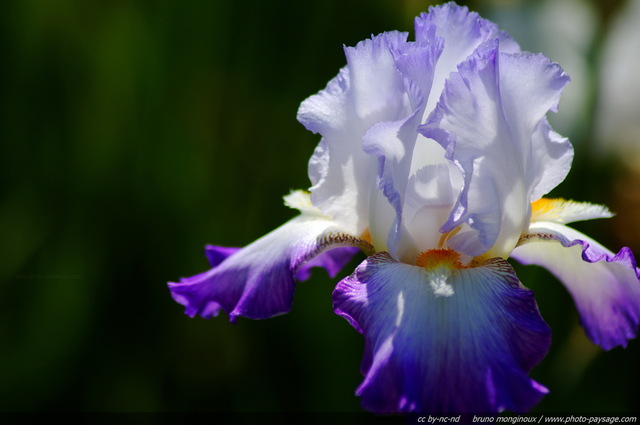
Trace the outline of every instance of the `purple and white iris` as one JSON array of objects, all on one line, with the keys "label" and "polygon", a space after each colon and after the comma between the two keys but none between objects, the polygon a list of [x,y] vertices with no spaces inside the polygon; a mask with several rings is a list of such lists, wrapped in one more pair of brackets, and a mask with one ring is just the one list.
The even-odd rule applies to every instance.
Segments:
[{"label": "purple and white iris", "polygon": [[566,177],[574,154],[570,142],[551,129],[545,116],[549,110],[556,111],[561,92],[569,79],[560,67],[544,56],[521,51],[517,43],[493,24],[450,2],[415,18],[416,41],[407,41],[407,33],[387,32],[345,49],[347,64],[324,90],[302,102],[297,118],[306,128],[323,136],[309,162],[310,194],[299,190],[285,197],[285,204],[300,211],[298,216],[244,248],[206,247],[211,270],[169,285],[173,298],[186,307],[186,315],[209,318],[224,310],[234,322],[238,316],[261,320],[290,311],[296,281],[308,278],[311,267],[322,266],[333,277],[359,248],[369,255],[351,275],[338,283],[333,294],[334,310],[365,337],[365,351],[361,370],[365,378],[356,391],[365,409],[376,412],[470,412],[528,411],[549,391],[527,375],[549,350],[551,332],[538,310],[533,293],[521,284],[506,258],[546,267],[565,285],[573,297],[589,339],[606,349],[624,345],[636,335],[640,318],[640,273],[628,247],[614,254],[590,238],[564,225],[570,222],[612,216],[604,206],[542,197]]}]

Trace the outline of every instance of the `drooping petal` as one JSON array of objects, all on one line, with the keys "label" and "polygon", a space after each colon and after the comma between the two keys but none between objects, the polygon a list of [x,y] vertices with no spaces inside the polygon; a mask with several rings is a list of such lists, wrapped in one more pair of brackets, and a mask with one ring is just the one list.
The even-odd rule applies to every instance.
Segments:
[{"label": "drooping petal", "polygon": [[[305,281],[311,276],[312,268],[316,267],[325,269],[330,277],[335,277],[340,270],[344,267],[359,250],[359,248],[353,247],[332,248],[331,250],[320,254],[301,266],[294,277],[298,281]],[[207,245],[205,249],[205,255],[209,262],[211,267],[215,267],[230,255],[242,249],[237,247],[230,247]]]},{"label": "drooping petal", "polygon": [[362,139],[369,126],[382,121],[395,121],[410,114],[411,109],[402,74],[396,69],[392,52],[398,45],[406,41],[407,33],[390,32],[359,43],[356,47],[345,48],[347,66],[327,85],[326,89],[302,102],[298,114],[298,120],[308,129],[323,136],[309,163],[309,176],[313,185],[311,189],[313,204],[352,233],[360,235],[368,226],[370,188],[375,186],[378,159],[362,151]]},{"label": "drooping petal", "polygon": [[352,275],[339,283],[333,295],[335,312],[349,321],[365,337],[365,351],[361,371],[366,376],[357,390],[364,408],[377,412],[495,412],[504,410],[525,411],[539,402],[547,390],[526,375],[545,356],[550,344],[550,330],[539,314],[532,292],[523,287],[506,261],[493,259],[476,268],[460,268],[458,262],[439,261],[436,254],[428,268],[418,267],[396,262],[387,253],[380,253],[366,259]]},{"label": "drooping petal", "polygon": [[628,341],[637,335],[640,318],[640,290],[639,273],[633,253],[626,247],[615,254],[585,235],[564,225],[550,222],[538,222],[532,224],[528,234],[523,239],[523,243],[513,251],[512,256],[523,264],[535,264],[545,267],[561,281],[572,295],[580,316],[580,320],[588,337],[595,343],[607,350],[617,346],[625,347]]},{"label": "drooping petal", "polygon": [[465,223],[472,231],[463,231],[449,240],[450,246],[471,256],[479,255],[489,250],[492,255],[507,257],[528,225],[531,212],[530,202],[539,198],[564,179],[569,169],[573,152],[569,142],[550,130],[544,115],[550,110],[555,111],[562,89],[569,79],[560,67],[543,56],[526,53],[507,54],[499,52],[498,40],[491,40],[477,49],[476,54],[458,67],[458,72],[451,75],[438,105],[421,130],[423,134],[436,140],[446,149],[448,159],[459,167],[464,176],[464,186],[449,219],[441,230],[446,233]]},{"label": "drooping petal", "polygon": [[214,268],[204,273],[182,279],[177,283],[170,282],[169,287],[174,299],[185,307],[185,313],[192,317],[199,315],[206,318],[217,316],[221,307],[233,322],[239,316],[255,319],[263,319],[288,312],[292,304],[296,277],[304,279],[308,277],[312,266],[324,266],[332,275],[355,254],[352,249],[342,248],[336,253],[324,253],[329,249],[337,247],[359,247],[370,249],[367,242],[349,235],[328,218],[303,210],[302,214],[242,249],[209,246],[206,254]]}]

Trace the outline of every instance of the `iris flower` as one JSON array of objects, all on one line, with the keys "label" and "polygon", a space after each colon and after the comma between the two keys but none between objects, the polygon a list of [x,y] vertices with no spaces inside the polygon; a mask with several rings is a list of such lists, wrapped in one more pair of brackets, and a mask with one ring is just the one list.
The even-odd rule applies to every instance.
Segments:
[{"label": "iris flower", "polygon": [[364,336],[365,346],[361,370],[365,378],[356,390],[364,408],[374,412],[471,412],[528,411],[549,391],[529,377],[530,370],[543,359],[549,349],[552,333],[540,315],[533,293],[521,283],[506,258],[545,267],[563,283],[573,297],[588,338],[605,349],[622,346],[635,337],[640,319],[640,284],[635,259],[627,247],[614,254],[584,234],[565,226],[571,222],[612,216],[605,206],[543,197],[567,176],[574,152],[569,141],[552,130],[545,117],[548,110],[556,111],[561,92],[569,79],[560,66],[544,56],[521,51],[517,43],[494,24],[453,3],[432,8],[415,19],[415,41],[407,41],[407,33],[387,32],[345,48],[347,64],[325,89],[301,103],[297,118],[307,129],[323,136],[309,161],[310,192],[296,191],[285,197],[285,204],[299,211],[299,215],[244,248],[206,247],[211,270],[169,285],[173,298],[186,307],[186,315],[211,318],[224,309],[233,323],[237,318],[264,319],[290,311],[296,282],[308,278],[312,267],[324,267],[332,277],[361,249],[368,257],[333,291],[333,309]]}]

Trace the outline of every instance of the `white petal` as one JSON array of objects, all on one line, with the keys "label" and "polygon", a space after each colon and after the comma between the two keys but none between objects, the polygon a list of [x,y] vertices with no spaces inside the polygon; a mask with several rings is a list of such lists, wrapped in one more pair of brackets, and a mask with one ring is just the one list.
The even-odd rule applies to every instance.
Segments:
[{"label": "white petal", "polygon": [[500,38],[501,50],[505,52],[519,52],[519,46],[505,33],[500,31],[496,24],[481,18],[476,12],[469,12],[468,8],[458,6],[453,3],[448,3],[438,7],[431,7],[428,14],[423,13],[415,19],[416,41],[426,41],[435,36],[444,39],[444,49],[436,68],[436,74],[431,91],[436,95],[430,97],[425,111],[430,114],[438,100],[438,96],[444,89],[445,81],[451,73],[457,70],[457,65],[467,59],[483,42],[496,37]]},{"label": "white petal", "polygon": [[310,161],[309,173],[313,186],[310,190],[313,204],[353,234],[362,234],[368,226],[370,189],[376,184],[377,158],[362,151],[362,139],[369,126],[381,121],[395,121],[410,114],[410,104],[401,72],[395,68],[392,50],[399,44],[405,42],[407,35],[402,33],[385,33],[345,49],[348,65],[328,85],[326,89],[304,101],[298,112],[298,119],[307,129],[321,134],[323,138]]},{"label": "white petal", "polygon": [[459,72],[451,75],[438,106],[421,130],[425,136],[433,138],[446,148],[448,158],[458,166],[464,175],[464,187],[448,221],[441,231],[448,232],[465,223],[474,231],[461,233],[450,239],[450,246],[472,257],[490,250],[491,255],[507,257],[528,225],[531,211],[530,202],[559,183],[569,170],[572,152],[569,142],[552,133],[545,119],[546,111],[555,110],[562,88],[569,80],[557,64],[552,63],[544,56],[525,53],[513,54],[499,54],[498,42],[493,40],[477,50],[476,55],[459,66]]},{"label": "white petal", "polygon": [[431,249],[438,248],[443,237],[440,228],[446,221],[458,194],[456,190],[459,186],[456,179],[459,175],[458,171],[450,164],[428,165],[417,171],[409,180],[403,208],[403,225],[399,247],[398,257],[401,261],[412,264],[419,253]]}]

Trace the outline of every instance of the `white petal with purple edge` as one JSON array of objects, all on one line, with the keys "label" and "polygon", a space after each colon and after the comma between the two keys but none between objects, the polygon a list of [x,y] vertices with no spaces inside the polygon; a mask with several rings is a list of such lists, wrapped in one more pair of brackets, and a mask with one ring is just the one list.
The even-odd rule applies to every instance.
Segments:
[{"label": "white petal with purple edge", "polygon": [[432,91],[435,95],[430,98],[426,106],[426,113],[431,112],[435,106],[439,95],[444,88],[446,80],[452,72],[457,71],[457,65],[465,60],[484,42],[493,38],[500,38],[501,52],[516,52],[520,50],[516,42],[507,34],[499,30],[496,24],[481,18],[476,12],[471,12],[465,7],[458,6],[451,2],[437,7],[430,7],[428,14],[423,13],[415,19],[416,41],[429,41],[436,37],[443,40],[444,50],[437,65]]},{"label": "white petal with purple edge", "polygon": [[333,295],[335,313],[347,319],[365,338],[365,351],[361,370],[366,377],[357,390],[364,408],[377,412],[498,412],[503,410],[526,411],[538,403],[548,391],[526,375],[545,356],[550,344],[550,330],[539,314],[532,292],[523,287],[506,261],[495,258],[476,268],[437,267],[429,269],[396,262],[387,253],[380,253],[366,259],[352,275],[339,283]]},{"label": "white petal with purple edge", "polygon": [[347,234],[331,220],[309,213],[303,213],[270,233],[234,253],[209,247],[208,250],[214,249],[214,254],[208,253],[209,260],[213,260],[214,267],[207,272],[183,279],[177,283],[170,282],[169,287],[173,297],[177,302],[185,306],[185,313],[190,316],[200,315],[206,318],[216,316],[221,308],[227,312],[232,322],[239,316],[255,319],[263,319],[288,312],[292,305],[295,286],[295,278],[306,278],[309,274],[308,266],[325,266],[330,274],[335,272],[353,256],[355,251],[343,248],[329,256],[324,252],[332,248],[356,246],[369,250],[368,243]]},{"label": "white petal with purple edge", "polygon": [[[306,281],[311,275],[313,268],[324,268],[330,277],[335,277],[340,270],[344,267],[359,250],[357,247],[339,247],[320,254],[301,266],[296,273],[295,277],[297,281]],[[205,248],[205,255],[209,261],[210,267],[215,267],[230,255],[242,249],[237,247],[230,247],[207,245]]]},{"label": "white petal with purple edge", "polygon": [[580,316],[581,323],[588,337],[596,344],[608,349],[618,346],[626,346],[628,340],[636,337],[640,320],[640,289],[639,274],[634,257],[628,247],[615,254],[584,234],[558,223],[546,222],[538,222],[532,224],[527,235],[523,237],[522,244],[513,251],[512,257],[524,264],[535,264],[546,268],[562,282],[573,297]]},{"label": "white petal with purple edge", "polygon": [[417,139],[421,137],[417,130],[423,115],[425,101],[428,97],[433,78],[434,68],[442,49],[441,43],[434,41],[430,42],[402,44],[393,51],[396,66],[405,76],[408,93],[412,95],[412,110],[408,110],[409,115],[400,120],[391,122],[387,121],[376,123],[368,129],[363,138],[363,150],[379,159],[378,186],[395,212],[395,217],[391,220],[386,219],[387,215],[377,214],[378,210],[386,208],[376,198],[371,207],[377,209],[371,213],[370,231],[374,245],[379,250],[389,251],[394,258],[399,258],[397,247],[402,231],[402,211],[411,170],[414,147]]},{"label": "white petal with purple edge", "polygon": [[551,131],[544,115],[550,110],[555,110],[563,87],[569,80],[561,68],[543,56],[526,53],[509,54],[499,53],[498,40],[491,40],[478,48],[475,55],[458,67],[458,72],[451,75],[439,103],[421,130],[423,134],[436,140],[446,149],[447,157],[459,167],[464,176],[464,187],[447,223],[441,229],[446,233],[464,224],[469,226],[469,231],[463,231],[449,240],[450,247],[471,256],[479,255],[489,250],[492,256],[507,257],[528,225],[531,212],[530,202],[537,199],[557,185],[568,173],[573,153],[570,143]]},{"label": "white petal with purple edge", "polygon": [[406,41],[407,33],[389,32],[361,42],[355,47],[346,47],[347,66],[327,85],[326,89],[302,102],[298,114],[298,119],[306,128],[323,136],[309,163],[309,176],[313,185],[310,190],[313,204],[345,228],[349,233],[359,235],[369,226],[369,198],[371,187],[375,187],[378,159],[362,151],[362,138],[370,126],[380,121],[396,121],[411,114],[410,99],[406,92],[403,75],[396,69],[392,52],[397,46]]}]

